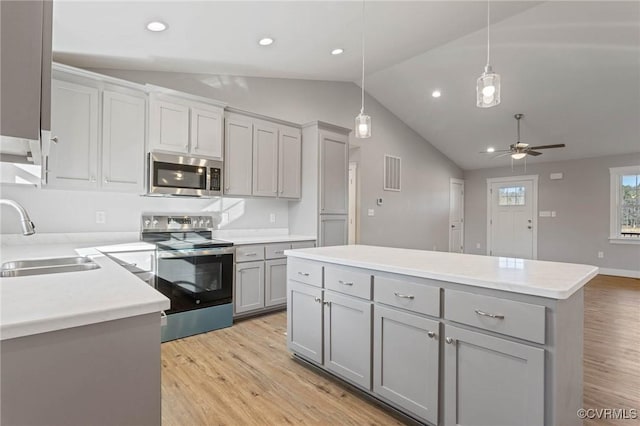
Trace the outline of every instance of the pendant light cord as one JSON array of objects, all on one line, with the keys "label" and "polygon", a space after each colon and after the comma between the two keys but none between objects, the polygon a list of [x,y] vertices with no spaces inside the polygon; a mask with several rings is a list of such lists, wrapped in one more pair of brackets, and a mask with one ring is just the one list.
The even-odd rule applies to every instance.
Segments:
[{"label": "pendant light cord", "polygon": [[365,68],[365,33],[364,35],[365,29],[365,0],[362,0],[362,18],[361,39],[362,59],[362,63],[361,96],[361,114],[365,113],[364,112],[364,90]]},{"label": "pendant light cord", "polygon": [[487,0],[487,65],[491,64],[490,63],[490,0]]}]

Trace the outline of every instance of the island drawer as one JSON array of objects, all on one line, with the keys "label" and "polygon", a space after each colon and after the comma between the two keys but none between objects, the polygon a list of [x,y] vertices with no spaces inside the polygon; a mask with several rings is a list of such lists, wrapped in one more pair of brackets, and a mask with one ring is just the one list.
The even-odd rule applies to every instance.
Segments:
[{"label": "island drawer", "polygon": [[324,288],[369,300],[371,300],[371,275],[360,271],[326,266],[324,273]]},{"label": "island drawer", "polygon": [[316,262],[303,260],[298,258],[288,257],[287,262],[287,275],[288,279],[297,281],[318,287],[322,287],[322,265]]},{"label": "island drawer", "polygon": [[235,262],[242,262],[264,260],[265,256],[265,250],[264,245],[248,245],[244,246],[237,246],[235,250]]},{"label": "island drawer", "polygon": [[543,344],[545,343],[545,307],[516,301],[446,289],[444,297],[444,317],[449,320],[491,331]]},{"label": "island drawer", "polygon": [[291,243],[278,243],[276,244],[269,244],[265,246],[265,259],[276,259],[285,257],[284,251],[291,248]]},{"label": "island drawer", "polygon": [[374,276],[374,301],[422,314],[436,316],[440,316],[440,288],[421,283],[404,280],[394,279],[386,277]]}]

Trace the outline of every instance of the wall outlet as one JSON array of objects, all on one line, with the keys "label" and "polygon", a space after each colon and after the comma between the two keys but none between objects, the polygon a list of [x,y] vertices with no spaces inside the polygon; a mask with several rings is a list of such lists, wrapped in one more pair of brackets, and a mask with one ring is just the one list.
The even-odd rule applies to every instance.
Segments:
[{"label": "wall outlet", "polygon": [[604,252],[602,251],[598,251],[597,255],[599,259],[600,258],[604,258]]},{"label": "wall outlet", "polygon": [[374,216],[375,214],[375,213],[374,209],[368,209],[368,213],[367,211],[368,216]]},{"label": "wall outlet", "polygon": [[105,224],[106,222],[106,212],[102,211],[96,211],[95,218],[96,224]]},{"label": "wall outlet", "polygon": [[228,212],[225,212],[221,213],[221,222],[225,224],[228,224],[229,222],[229,214]]},{"label": "wall outlet", "polygon": [[476,249],[480,249],[481,248],[481,244],[480,243],[476,243]]},{"label": "wall outlet", "polygon": [[270,223],[275,223],[276,221],[276,214],[271,212],[269,217]]}]

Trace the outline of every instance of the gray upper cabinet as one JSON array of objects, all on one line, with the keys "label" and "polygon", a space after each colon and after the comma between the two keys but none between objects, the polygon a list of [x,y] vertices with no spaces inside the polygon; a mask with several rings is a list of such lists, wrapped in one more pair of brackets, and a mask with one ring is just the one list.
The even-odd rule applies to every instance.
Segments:
[{"label": "gray upper cabinet", "polygon": [[146,100],[142,97],[138,97],[116,92],[103,91],[102,151],[102,187],[111,190],[120,190],[143,191],[144,179],[144,165],[146,121]]},{"label": "gray upper cabinet", "polygon": [[486,426],[507,425],[511,426],[540,425],[544,424],[544,349],[529,346],[448,325],[445,325],[445,341],[444,348],[445,366],[444,395],[445,425],[469,425]]},{"label": "gray upper cabinet", "polygon": [[162,99],[157,99],[153,94],[151,100],[150,123],[150,147],[154,150],[161,150],[182,153],[187,153],[189,146],[189,110],[188,106]]},{"label": "gray upper cabinet", "polygon": [[52,80],[52,134],[58,141],[50,146],[50,154],[45,163],[45,182],[52,187],[87,189],[94,189],[98,187],[98,147],[99,93],[98,89],[58,80]]},{"label": "gray upper cabinet", "polygon": [[225,165],[224,169],[225,177],[224,181],[225,183],[224,193],[227,195],[239,195],[250,196],[252,193],[252,171],[253,149],[253,125],[251,121],[247,120],[232,118],[225,119]]},{"label": "gray upper cabinet", "polygon": [[0,48],[2,52],[0,90],[2,94],[0,108],[2,112],[0,123],[0,135],[24,139],[40,140],[40,130],[50,130],[49,114],[52,40],[51,36],[52,14],[52,1],[1,1],[0,6]]},{"label": "gray upper cabinet", "polygon": [[280,129],[278,153],[279,151],[278,174],[278,196],[282,198],[291,198],[296,199],[301,197],[301,164],[302,146],[301,133],[299,129],[283,127]]},{"label": "gray upper cabinet", "polygon": [[320,132],[320,173],[319,177],[320,181],[320,214],[348,214],[348,136],[324,130]]},{"label": "gray upper cabinet", "polygon": [[190,108],[190,117],[191,121],[190,130],[190,153],[196,156],[204,156],[215,159],[223,160],[223,125],[224,117],[221,109],[195,107]]},{"label": "gray upper cabinet", "polygon": [[374,308],[374,344],[373,348],[374,366],[374,392],[405,409],[417,416],[434,424],[438,424],[438,392],[439,356],[439,322],[416,315],[380,306],[376,304]]},{"label": "gray upper cabinet", "polygon": [[278,128],[274,126],[256,121],[253,127],[253,167],[252,194],[255,196],[276,197],[278,190]]}]

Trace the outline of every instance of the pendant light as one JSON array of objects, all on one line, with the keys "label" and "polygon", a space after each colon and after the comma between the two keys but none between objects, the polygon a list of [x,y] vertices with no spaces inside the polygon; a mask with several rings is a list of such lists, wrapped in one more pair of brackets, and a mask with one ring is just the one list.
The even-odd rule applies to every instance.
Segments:
[{"label": "pendant light", "polygon": [[364,88],[365,66],[365,2],[363,0],[362,5],[362,31],[361,38],[362,58],[362,62],[361,99],[361,111],[355,119],[355,138],[367,138],[371,137],[371,117],[365,114],[364,113],[364,100],[365,92]]},{"label": "pendant light", "polygon": [[494,107],[500,103],[500,74],[494,73],[490,63],[490,0],[487,0],[487,62],[483,74],[477,79],[477,107],[484,108]]}]

